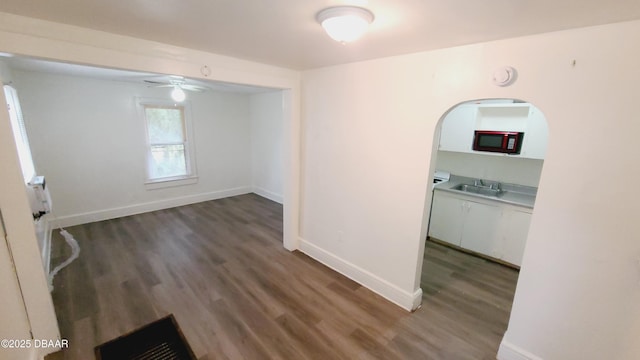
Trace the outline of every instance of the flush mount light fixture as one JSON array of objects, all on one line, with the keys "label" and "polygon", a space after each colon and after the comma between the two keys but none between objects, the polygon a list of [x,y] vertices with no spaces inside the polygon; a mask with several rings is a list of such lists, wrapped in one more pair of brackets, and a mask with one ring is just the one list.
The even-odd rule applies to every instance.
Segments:
[{"label": "flush mount light fixture", "polygon": [[186,99],[186,95],[182,88],[179,86],[175,86],[171,93],[171,96],[173,100],[177,102],[181,102],[185,100]]},{"label": "flush mount light fixture", "polygon": [[351,6],[339,6],[324,9],[317,13],[316,20],[320,23],[331,38],[339,42],[344,43],[355,41],[363,35],[367,29],[370,23],[374,20],[374,16],[372,12],[364,8]]}]

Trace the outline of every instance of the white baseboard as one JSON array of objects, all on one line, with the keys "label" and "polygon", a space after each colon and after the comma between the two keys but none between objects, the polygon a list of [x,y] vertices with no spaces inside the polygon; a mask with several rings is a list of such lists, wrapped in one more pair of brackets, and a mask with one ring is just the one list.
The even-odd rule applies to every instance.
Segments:
[{"label": "white baseboard", "polygon": [[272,192],[260,187],[255,187],[255,186],[252,188],[254,193],[278,203],[283,204],[283,195]]},{"label": "white baseboard", "polygon": [[421,304],[422,290],[419,289],[412,293],[403,290],[383,279],[321,248],[301,238],[300,237],[299,242],[300,245],[299,250],[321,263],[355,281],[397,305],[409,311],[416,309]]},{"label": "white baseboard", "polygon": [[421,288],[417,288],[419,289],[415,291],[413,295],[413,300],[412,304],[411,311],[418,309],[421,305],[422,301],[423,292]]},{"label": "white baseboard", "polygon": [[542,358],[535,355],[513,344],[506,340],[506,333],[501,343],[499,349],[497,356],[497,360],[542,360]]},{"label": "white baseboard", "polygon": [[111,219],[164,209],[218,199],[228,197],[246,194],[252,192],[251,187],[239,187],[230,189],[205,193],[190,195],[144,203],[130,205],[121,207],[89,212],[58,217],[53,225],[57,227],[67,227],[99,221]]}]

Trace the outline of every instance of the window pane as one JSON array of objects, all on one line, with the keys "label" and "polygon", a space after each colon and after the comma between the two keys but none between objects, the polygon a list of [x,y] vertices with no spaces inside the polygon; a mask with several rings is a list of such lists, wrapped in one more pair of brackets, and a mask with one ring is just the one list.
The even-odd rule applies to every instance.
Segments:
[{"label": "window pane", "polygon": [[36,175],[31,152],[29,144],[25,125],[21,110],[17,92],[14,88],[8,85],[4,85],[4,91],[12,128],[15,140],[22,172],[25,183],[28,183]]},{"label": "window pane", "polygon": [[186,160],[185,156],[184,145],[156,145],[151,146],[150,173],[152,179],[165,177],[182,176],[187,175],[186,166]]},{"label": "window pane", "polygon": [[184,138],[182,108],[171,108],[145,107],[145,114],[147,121],[148,135],[150,144],[163,143],[169,143],[184,142]]}]

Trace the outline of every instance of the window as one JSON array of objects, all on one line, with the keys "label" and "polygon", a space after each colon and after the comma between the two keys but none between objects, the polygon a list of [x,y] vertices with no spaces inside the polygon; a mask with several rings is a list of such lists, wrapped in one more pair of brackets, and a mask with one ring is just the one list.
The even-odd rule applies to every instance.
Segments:
[{"label": "window", "polygon": [[35,171],[26,130],[24,122],[16,89],[9,85],[5,85],[4,90],[6,101],[14,136],[16,143],[19,159],[25,184],[32,180],[33,176],[35,175]]},{"label": "window", "polygon": [[153,183],[180,180],[188,178],[193,178],[195,174],[191,161],[187,114],[185,106],[153,103],[141,103],[145,122],[147,146],[147,179],[149,183]]}]

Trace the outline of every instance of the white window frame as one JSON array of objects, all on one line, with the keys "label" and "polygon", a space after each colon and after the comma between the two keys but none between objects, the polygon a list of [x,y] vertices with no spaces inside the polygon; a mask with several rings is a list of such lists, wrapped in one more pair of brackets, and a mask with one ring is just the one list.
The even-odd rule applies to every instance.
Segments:
[{"label": "white window frame", "polygon": [[23,177],[25,184],[29,183],[36,174],[25,125],[17,92],[13,86],[9,85],[4,85],[3,88],[12,127],[14,138],[16,142],[17,149]]},{"label": "white window frame", "polygon": [[[145,179],[144,185],[147,190],[151,190],[177,186],[190,185],[198,182],[195,157],[191,115],[191,103],[187,100],[179,104],[174,102],[162,99],[137,98],[139,116],[143,124],[144,149]],[[183,111],[183,116],[185,136],[184,146],[186,167],[186,175],[157,178],[151,178],[151,145],[148,134],[148,124],[145,109],[148,107],[171,108],[176,108],[181,107]]]}]

